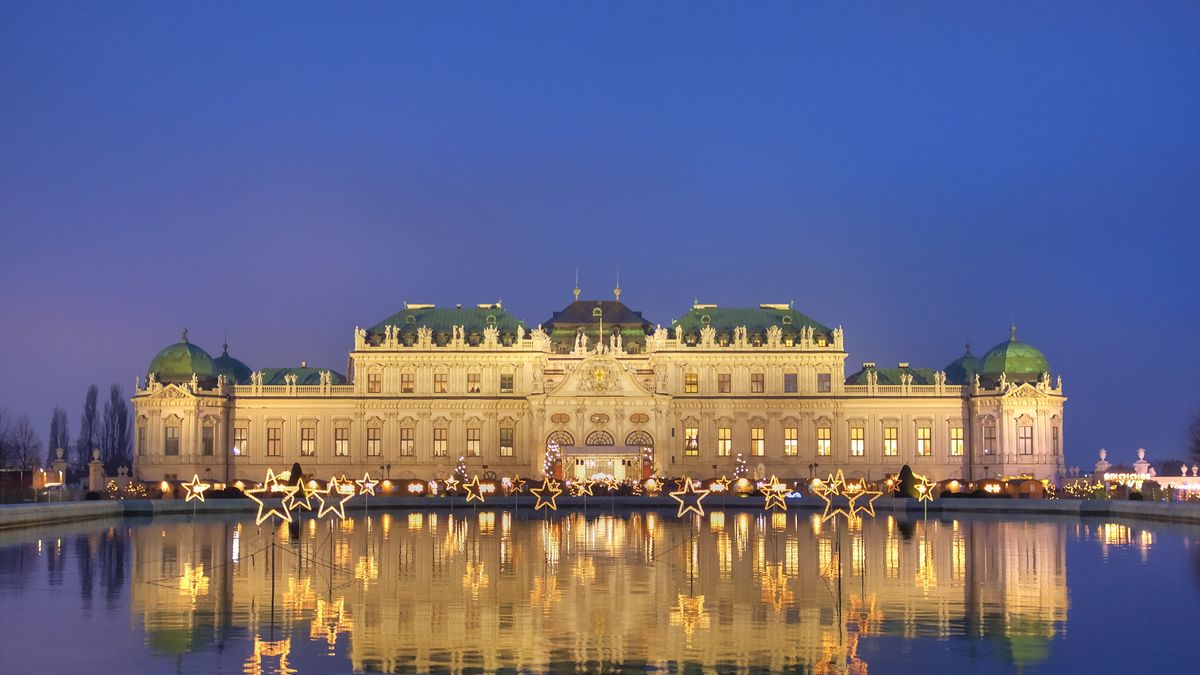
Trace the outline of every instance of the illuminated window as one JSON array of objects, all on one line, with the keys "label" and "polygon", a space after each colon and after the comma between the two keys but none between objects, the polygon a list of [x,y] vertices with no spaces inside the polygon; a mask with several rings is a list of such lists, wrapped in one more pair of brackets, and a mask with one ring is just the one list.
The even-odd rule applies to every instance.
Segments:
[{"label": "illuminated window", "polygon": [[985,423],[983,430],[984,434],[983,451],[984,454],[992,454],[995,452],[996,444],[996,426],[992,423]]},{"label": "illuminated window", "polygon": [[951,456],[959,456],[963,455],[964,449],[964,432],[962,427],[950,427],[950,446],[949,450]]},{"label": "illuminated window", "polygon": [[269,427],[267,430],[267,456],[280,456],[282,449],[282,427]]},{"label": "illuminated window", "polygon": [[858,426],[850,427],[850,456],[865,456],[865,431],[864,427]]},{"label": "illuminated window", "polygon": [[480,393],[481,389],[480,378],[480,373],[467,373],[467,393]]},{"label": "illuminated window", "polygon": [[831,428],[827,426],[822,426],[817,428],[817,456],[831,456]]},{"label": "illuminated window", "polygon": [[300,431],[300,455],[310,457],[315,455],[315,442],[316,430],[312,427],[302,427]]},{"label": "illuminated window", "polygon": [[898,453],[898,427],[889,426],[883,428],[883,456],[896,456]]},{"label": "illuminated window", "polygon": [[684,430],[684,456],[695,456],[699,455],[699,429],[696,427],[686,427]]},{"label": "illuminated window", "polygon": [[480,428],[468,428],[466,431],[466,456],[477,457],[481,455]]},{"label": "illuminated window", "polygon": [[378,427],[369,427],[367,431],[367,456],[379,456],[381,453],[381,443],[382,429]]},{"label": "illuminated window", "polygon": [[514,379],[512,374],[500,374],[500,389],[501,393],[513,393],[513,383]]},{"label": "illuminated window", "polygon": [[368,393],[381,393],[381,375],[378,373],[370,373],[368,376]]},{"label": "illuminated window", "polygon": [[234,455],[246,455],[248,452],[248,427],[243,425],[241,426],[236,426],[234,432]]},{"label": "illuminated window", "polygon": [[335,428],[334,441],[334,455],[342,457],[349,456],[349,447],[350,429],[344,426]]},{"label": "illuminated window", "polygon": [[202,454],[206,456],[210,456],[214,454],[214,439],[215,431],[213,426],[207,425],[202,427]]},{"label": "illuminated window", "polygon": [[414,456],[415,452],[415,446],[414,429],[410,427],[402,427],[400,430],[400,456]]},{"label": "illuminated window", "polygon": [[931,431],[931,427],[923,426],[916,429],[916,452],[917,456],[928,456],[932,455]]},{"label": "illuminated window", "polygon": [[761,427],[753,427],[751,430],[751,454],[755,456],[765,456],[765,430]]},{"label": "illuminated window", "polygon": [[718,393],[731,393],[732,389],[731,384],[731,375],[727,373],[719,373],[717,377],[718,379]]},{"label": "illuminated window", "polygon": [[401,393],[413,393],[415,388],[414,380],[415,381],[414,373],[401,373]]},{"label": "illuminated window", "polygon": [[732,435],[732,429],[728,427],[722,427],[717,429],[717,447],[719,456],[731,456],[732,443],[731,439]]},{"label": "illuminated window", "polygon": [[699,389],[698,378],[698,373],[691,372],[685,373],[684,380],[684,393],[698,393]]},{"label": "illuminated window", "polygon": [[434,376],[434,384],[433,382],[434,393],[447,393],[448,389],[448,375],[445,373],[435,373]]},{"label": "illuminated window", "polygon": [[440,457],[447,455],[448,445],[448,429],[444,427],[435,427],[433,430],[433,455]]},{"label": "illuminated window", "polygon": [[798,429],[795,427],[785,427],[783,431],[784,433],[784,456],[798,456]]},{"label": "illuminated window", "polygon": [[514,429],[510,427],[500,427],[500,456],[511,457],[514,453]]},{"label": "illuminated window", "polygon": [[765,375],[762,373],[752,373],[750,382],[751,386],[751,393],[765,393]]},{"label": "illuminated window", "polygon": [[1018,452],[1022,455],[1029,455],[1033,454],[1033,427],[1030,425],[1022,425],[1018,427]]},{"label": "illuminated window", "polygon": [[798,390],[798,378],[796,373],[785,373],[783,377],[784,393],[796,393]]},{"label": "illuminated window", "polygon": [[171,456],[179,456],[180,432],[180,427],[172,425],[165,426],[164,445],[164,455]]},{"label": "illuminated window", "polygon": [[817,373],[817,391],[820,393],[827,393],[831,392],[831,375],[828,373]]}]

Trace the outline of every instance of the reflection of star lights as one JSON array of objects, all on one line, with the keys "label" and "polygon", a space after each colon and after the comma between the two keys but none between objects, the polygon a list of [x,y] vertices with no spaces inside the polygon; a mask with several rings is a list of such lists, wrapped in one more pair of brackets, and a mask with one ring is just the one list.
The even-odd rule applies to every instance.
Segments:
[{"label": "reflection of star lights", "polygon": [[198,475],[194,475],[192,479],[189,483],[183,483],[182,486],[186,492],[186,497],[185,502],[196,499],[201,502],[205,502],[204,492],[212,487],[212,485],[200,481]]},{"label": "reflection of star lights", "polygon": [[765,498],[764,509],[769,511],[775,508],[784,511],[788,509],[784,498],[788,490],[786,484],[779,482],[776,476],[772,475],[770,479],[760,489]]},{"label": "reflection of star lights", "polygon": [[691,646],[693,635],[697,629],[708,629],[710,625],[710,617],[704,606],[706,596],[687,596],[679,593],[677,606],[671,609],[670,618],[671,625],[682,627],[688,645]]},{"label": "reflection of star lights", "polygon": [[343,484],[335,477],[330,478],[324,495],[319,492],[313,493],[321,504],[318,514],[318,518],[323,517],[328,513],[332,513],[343,521],[346,517],[344,509],[345,503],[355,496],[355,491],[352,486],[349,490],[343,489]]},{"label": "reflection of star lights", "polygon": [[[246,496],[258,504],[258,512],[256,518],[256,525],[260,525],[266,520],[275,516],[286,522],[292,522],[291,514],[288,505],[290,498],[297,488],[296,486],[290,486],[278,481],[273,469],[268,469],[262,487],[244,491]],[[259,496],[260,493],[276,494],[283,493],[283,499],[280,507],[272,506],[268,508]]]},{"label": "reflection of star lights", "polygon": [[353,481],[358,487],[358,494],[363,495],[376,496],[376,486],[378,485],[378,481],[370,479],[369,472],[364,474],[363,479]]},{"label": "reflection of star lights", "polygon": [[189,597],[192,603],[196,603],[198,597],[207,594],[209,586],[209,580],[205,572],[205,565],[201,563],[193,567],[191,563],[185,563],[179,586],[181,593],[185,596]]},{"label": "reflection of star lights", "polygon": [[535,505],[535,511],[547,507],[555,511],[557,510],[556,498],[563,493],[557,482],[552,477],[547,476],[539,487],[531,488],[529,492],[537,498]]},{"label": "reflection of star lights", "polygon": [[[669,493],[679,504],[677,513],[677,517],[683,517],[686,513],[691,512],[703,517],[704,513],[702,502],[703,498],[709,494],[709,490],[701,489],[697,489],[692,481],[689,477],[685,476],[682,480],[684,485],[682,489]],[[693,503],[688,498],[689,494],[696,497]]]},{"label": "reflection of star lights", "polygon": [[482,489],[480,485],[478,475],[472,477],[471,481],[463,484],[464,489],[466,490],[468,503],[474,500],[477,500],[482,503],[485,501]]}]

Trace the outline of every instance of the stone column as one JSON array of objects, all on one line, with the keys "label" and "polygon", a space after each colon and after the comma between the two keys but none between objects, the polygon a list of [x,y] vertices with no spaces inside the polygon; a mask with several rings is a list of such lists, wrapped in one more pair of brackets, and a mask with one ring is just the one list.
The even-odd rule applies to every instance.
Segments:
[{"label": "stone column", "polygon": [[88,487],[89,491],[101,492],[104,488],[104,482],[105,476],[103,464],[100,460],[100,449],[92,449],[93,460],[88,465]]}]

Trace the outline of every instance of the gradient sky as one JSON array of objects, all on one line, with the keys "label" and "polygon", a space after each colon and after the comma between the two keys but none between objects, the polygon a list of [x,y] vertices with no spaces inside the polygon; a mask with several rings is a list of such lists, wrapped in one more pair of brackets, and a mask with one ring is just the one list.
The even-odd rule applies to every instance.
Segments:
[{"label": "gradient sky", "polygon": [[313,364],[344,371],[355,325],[371,325],[409,302],[473,303],[497,300],[533,326],[567,303],[577,267],[585,297],[609,298],[619,267],[625,302],[664,325],[698,300],[728,305],[789,301],[823,323],[845,326],[849,373],[865,360],[942,368],[971,340],[978,355],[1006,337],[1013,317],[1021,338],[1043,349],[1068,393],[1065,439],[1068,464],[1091,465],[1100,446],[1125,462],[1143,445],[1155,460],[1182,455],[1187,417],[1200,406],[1200,270],[1200,4],[1192,2],[968,3],[565,3],[117,3],[8,0],[0,12],[0,409],[32,416],[44,442],[54,404],[67,408],[73,436],[88,383],[131,385],[160,348],[178,339],[181,326],[215,357],[227,332],[232,353],[255,367]]}]

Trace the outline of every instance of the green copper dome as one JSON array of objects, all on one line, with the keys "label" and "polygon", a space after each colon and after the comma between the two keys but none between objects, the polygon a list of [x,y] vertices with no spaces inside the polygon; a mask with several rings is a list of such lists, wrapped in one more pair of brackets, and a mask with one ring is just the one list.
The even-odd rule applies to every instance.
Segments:
[{"label": "green copper dome", "polygon": [[994,347],[983,358],[983,363],[980,377],[990,382],[998,381],[1002,373],[1006,375],[1008,380],[1018,382],[1034,382],[1044,373],[1049,373],[1050,367],[1043,353],[1031,345],[1018,341],[1016,337],[1016,325],[1011,327],[1009,340]]},{"label": "green copper dome", "polygon": [[963,385],[974,379],[974,374],[980,372],[983,367],[984,360],[971,354],[970,344],[967,344],[964,354],[949,364],[944,370],[947,382],[956,385]]},{"label": "green copper dome", "polygon": [[224,343],[222,354],[214,359],[213,363],[217,374],[225,376],[229,382],[236,384],[249,384],[253,370],[247,364],[233,357],[228,354],[228,345]]},{"label": "green copper dome", "polygon": [[154,374],[161,383],[184,383],[191,381],[193,373],[205,384],[209,384],[216,378],[216,370],[212,359],[209,354],[199,347],[188,342],[186,329],[184,330],[180,342],[170,345],[159,352],[150,363],[148,373]]}]

